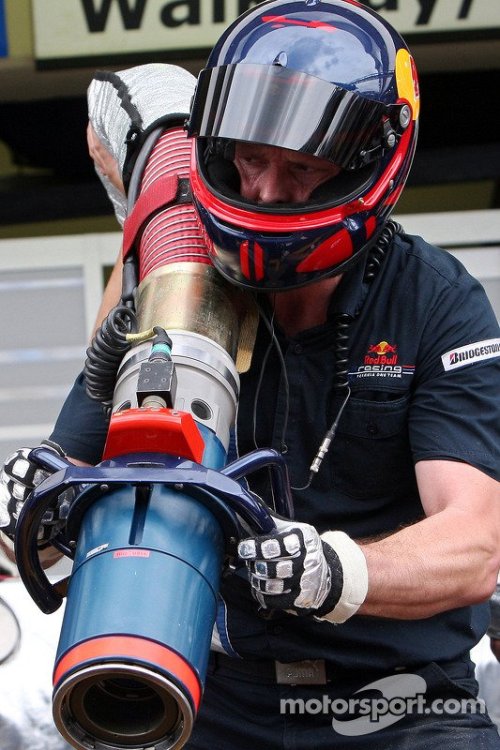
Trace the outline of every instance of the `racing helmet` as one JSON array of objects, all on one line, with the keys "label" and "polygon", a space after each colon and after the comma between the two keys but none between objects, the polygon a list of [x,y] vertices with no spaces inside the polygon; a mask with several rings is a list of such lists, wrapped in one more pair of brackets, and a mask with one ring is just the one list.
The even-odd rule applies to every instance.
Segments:
[{"label": "racing helmet", "polygon": [[[404,186],[414,154],[418,130],[419,94],[416,66],[402,37],[379,15],[354,0],[268,0],[245,12],[221,35],[198,79],[186,128],[193,141],[191,180],[193,197],[213,263],[227,279],[245,288],[280,291],[297,287],[344,272],[377,240]],[[316,188],[305,203],[260,203],[245,199],[239,192],[239,176],[233,161],[236,142],[270,145],[325,159],[342,168],[339,174]]]}]

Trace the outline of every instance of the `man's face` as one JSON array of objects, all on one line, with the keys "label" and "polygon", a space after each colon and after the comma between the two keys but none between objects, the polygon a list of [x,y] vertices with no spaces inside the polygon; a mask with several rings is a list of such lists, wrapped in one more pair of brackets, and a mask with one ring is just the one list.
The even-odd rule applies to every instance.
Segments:
[{"label": "man's face", "polygon": [[339,174],[341,168],[326,160],[294,151],[273,146],[236,142],[235,147],[234,163],[239,174],[241,182],[240,192],[243,197],[256,203],[264,204],[271,203],[301,203],[307,201],[318,186]]}]

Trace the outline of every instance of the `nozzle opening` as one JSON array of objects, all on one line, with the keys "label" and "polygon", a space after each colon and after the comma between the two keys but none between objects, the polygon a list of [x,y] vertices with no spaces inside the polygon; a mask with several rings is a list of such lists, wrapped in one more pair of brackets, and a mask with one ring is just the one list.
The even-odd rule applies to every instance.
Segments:
[{"label": "nozzle opening", "polygon": [[99,747],[111,750],[129,750],[133,748],[154,748],[158,750],[174,750],[185,743],[191,732],[194,719],[190,703],[177,685],[166,677],[136,665],[102,664],[85,668],[71,675],[58,686],[54,696],[53,712],[56,725],[63,736],[74,745],[82,750]]}]

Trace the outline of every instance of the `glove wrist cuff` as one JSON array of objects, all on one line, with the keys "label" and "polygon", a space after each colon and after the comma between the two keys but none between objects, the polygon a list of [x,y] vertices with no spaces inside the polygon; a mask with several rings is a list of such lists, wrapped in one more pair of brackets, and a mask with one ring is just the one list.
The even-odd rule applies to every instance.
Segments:
[{"label": "glove wrist cuff", "polygon": [[317,619],[339,624],[344,622],[356,613],[365,600],[368,590],[368,572],[366,560],[361,547],[357,544],[346,534],[340,531],[327,531],[321,535],[322,541],[331,547],[338,557],[342,568],[343,580],[342,590],[339,598],[333,609]]},{"label": "glove wrist cuff", "polygon": [[54,441],[47,439],[42,440],[40,445],[48,448],[52,450],[61,457],[64,458],[66,457],[64,452],[60,445]]}]

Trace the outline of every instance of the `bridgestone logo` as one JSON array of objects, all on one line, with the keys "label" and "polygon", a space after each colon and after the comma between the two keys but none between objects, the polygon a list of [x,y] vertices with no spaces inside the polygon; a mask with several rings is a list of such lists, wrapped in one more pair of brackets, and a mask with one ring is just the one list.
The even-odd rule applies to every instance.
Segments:
[{"label": "bridgestone logo", "polygon": [[442,355],[443,366],[445,371],[452,370],[473,363],[500,356],[500,338],[497,338],[470,344],[450,351]]}]

